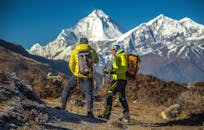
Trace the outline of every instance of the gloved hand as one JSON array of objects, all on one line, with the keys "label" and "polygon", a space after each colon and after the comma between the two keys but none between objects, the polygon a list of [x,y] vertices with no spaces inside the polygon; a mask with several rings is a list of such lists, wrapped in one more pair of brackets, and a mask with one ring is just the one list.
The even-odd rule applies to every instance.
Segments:
[{"label": "gloved hand", "polygon": [[103,71],[105,74],[116,74],[116,71],[108,69],[105,68]]},{"label": "gloved hand", "polygon": [[110,70],[105,68],[104,70],[103,68],[103,72],[106,74],[110,74]]}]

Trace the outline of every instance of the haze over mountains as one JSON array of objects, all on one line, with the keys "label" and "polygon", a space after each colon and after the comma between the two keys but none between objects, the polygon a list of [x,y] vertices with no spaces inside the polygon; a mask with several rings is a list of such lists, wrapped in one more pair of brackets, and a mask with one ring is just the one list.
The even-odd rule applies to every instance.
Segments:
[{"label": "haze over mountains", "polygon": [[124,48],[126,52],[136,54],[141,56],[142,60],[142,64],[140,72],[146,74],[152,74],[160,78],[167,80],[172,80],[182,82],[187,82],[204,81],[204,26],[195,22],[189,18],[184,18],[180,20],[175,20],[161,14],[155,18],[146,23],[141,23],[140,25],[125,33],[123,29],[110,17],[101,10],[93,10],[87,17],[83,18],[73,27],[62,30],[55,40],[51,42],[44,46],[42,46],[38,43],[33,45],[29,50],[30,54],[39,55],[45,57],[49,59],[62,59],[68,61],[70,53],[72,49],[79,40],[80,37],[84,36],[88,37],[91,45],[98,53],[100,57],[100,61],[101,65],[110,61],[112,57],[110,47],[116,43],[120,44],[122,48]]}]

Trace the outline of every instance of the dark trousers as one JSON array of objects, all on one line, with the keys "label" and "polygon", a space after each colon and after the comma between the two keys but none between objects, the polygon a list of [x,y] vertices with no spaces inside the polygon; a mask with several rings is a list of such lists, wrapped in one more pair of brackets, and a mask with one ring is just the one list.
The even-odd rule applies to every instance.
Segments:
[{"label": "dark trousers", "polygon": [[123,113],[128,112],[129,112],[129,108],[126,98],[125,93],[125,89],[127,84],[127,80],[113,80],[111,84],[111,86],[108,91],[107,98],[106,102],[107,101],[106,105],[105,112],[104,114],[108,116],[110,116],[112,107],[112,102],[113,96],[117,93],[119,93],[119,100],[122,105],[123,109],[124,109]]},{"label": "dark trousers", "polygon": [[[87,105],[87,107],[88,111],[92,111],[93,109],[93,87],[94,89],[93,82],[93,78],[78,78],[80,86],[80,87],[85,94]],[[62,100],[62,108],[65,109],[66,103],[68,98],[72,92],[73,92],[77,85],[77,77],[73,75],[69,80],[67,83],[67,84],[63,92],[61,102]]]}]

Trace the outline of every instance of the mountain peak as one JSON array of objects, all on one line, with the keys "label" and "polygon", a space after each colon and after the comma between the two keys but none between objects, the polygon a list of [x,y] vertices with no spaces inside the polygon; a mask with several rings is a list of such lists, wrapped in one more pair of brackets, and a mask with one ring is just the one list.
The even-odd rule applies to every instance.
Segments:
[{"label": "mountain peak", "polygon": [[165,20],[166,21],[175,21],[175,20],[171,18],[164,15],[165,14],[161,14],[159,15],[153,19],[148,22],[147,25],[150,25],[156,22],[160,21],[161,22]]},{"label": "mountain peak", "polygon": [[92,11],[89,15],[89,16],[96,17],[102,17],[109,18],[109,16],[103,12],[103,11],[99,9],[96,9]]},{"label": "mountain peak", "polygon": [[42,47],[39,43],[34,44],[32,47],[31,45],[30,51],[38,49]]},{"label": "mountain peak", "polygon": [[[86,17],[85,17],[78,22],[75,27],[76,28],[72,28],[72,30],[71,30],[76,37],[83,35],[87,37],[91,41],[103,41],[109,39],[113,39],[118,37],[122,35],[122,32],[119,25],[118,25],[106,14],[101,10],[99,9],[95,9]],[[68,31],[70,31],[69,29]]]},{"label": "mountain peak", "polygon": [[161,14],[159,15],[154,19],[159,19],[167,17],[163,14]]},{"label": "mountain peak", "polygon": [[158,15],[155,19],[152,20],[166,19],[174,20],[172,18],[168,17],[163,14]]},{"label": "mountain peak", "polygon": [[201,28],[203,28],[203,25],[197,23],[198,22],[193,21],[191,18],[185,17],[179,20],[180,24],[181,23],[191,24],[192,27],[192,25],[196,25],[200,26],[201,25]]},{"label": "mountain peak", "polygon": [[185,21],[193,21],[191,18],[185,17],[183,18],[180,20],[179,19],[180,22]]}]

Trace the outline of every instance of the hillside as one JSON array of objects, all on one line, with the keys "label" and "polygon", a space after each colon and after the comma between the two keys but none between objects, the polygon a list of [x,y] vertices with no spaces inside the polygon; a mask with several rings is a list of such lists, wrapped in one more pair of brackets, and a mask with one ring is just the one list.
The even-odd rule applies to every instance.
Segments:
[{"label": "hillside", "polygon": [[[203,83],[191,84],[188,89],[185,85],[183,85],[176,83],[162,81],[154,77],[150,76],[139,75],[136,87],[134,82],[129,82],[127,89],[127,96],[130,108],[131,118],[133,121],[129,124],[123,124],[115,119],[119,118],[122,110],[117,99],[114,99],[113,106],[113,111],[111,116],[111,120],[107,122],[99,119],[92,119],[85,117],[86,107],[84,106],[77,106],[77,104],[73,104],[74,100],[79,100],[79,95],[73,95],[68,104],[66,109],[70,112],[54,108],[59,105],[60,105],[59,100],[55,98],[41,100],[30,87],[18,78],[7,73],[0,73],[0,129],[29,129],[33,130],[38,129],[54,129],[59,130],[78,129],[76,130],[85,129],[95,129],[108,130],[117,129],[115,130],[124,129],[131,129],[129,130],[139,129],[143,130],[150,129],[160,129],[164,130],[167,129],[178,130],[182,129],[189,130],[200,130],[204,128],[203,124],[204,120],[203,87]],[[182,107],[182,112],[175,118],[171,120],[162,120],[158,114],[174,102],[175,103],[180,103]],[[104,91],[101,90],[97,98],[94,103],[94,114],[96,115],[103,111],[103,103],[105,98]],[[80,99],[82,103],[85,100]]]},{"label": "hillside", "polygon": [[[0,46],[2,50],[1,58],[2,60],[6,59],[11,61],[15,59],[16,56],[17,57],[20,59],[16,59],[17,60],[21,59],[20,58],[25,58],[21,61],[24,61],[24,59],[27,59],[37,63],[42,66],[44,65],[45,68],[41,69],[45,72],[49,72],[50,71],[54,73],[59,72],[63,73],[70,74],[70,72],[67,66],[67,62],[63,60],[50,60],[46,58],[39,56],[30,54],[21,46],[17,44],[13,43],[0,39]],[[5,58],[7,57],[7,54],[9,57],[10,58]],[[46,64],[48,68],[46,70]],[[11,60],[9,59],[12,58],[14,59]],[[29,64],[29,61],[26,62]],[[12,55],[13,56],[10,56],[8,55]],[[30,63],[33,64],[35,63]]]},{"label": "hillside", "polygon": [[[28,84],[32,86],[32,88],[36,91],[39,96],[44,97],[48,97],[56,93],[56,92],[60,93],[63,89],[64,83],[53,82],[53,81],[47,78],[48,71],[49,72],[53,73],[53,75],[61,75],[64,79],[63,75],[69,75],[69,72],[70,73],[68,69],[67,64],[65,61],[59,61],[49,60],[45,58],[38,56],[31,55],[24,49],[20,46],[19,45],[0,40],[0,72],[6,72],[15,74],[17,76],[23,80]],[[59,96],[59,93],[58,95],[55,96]]]}]

